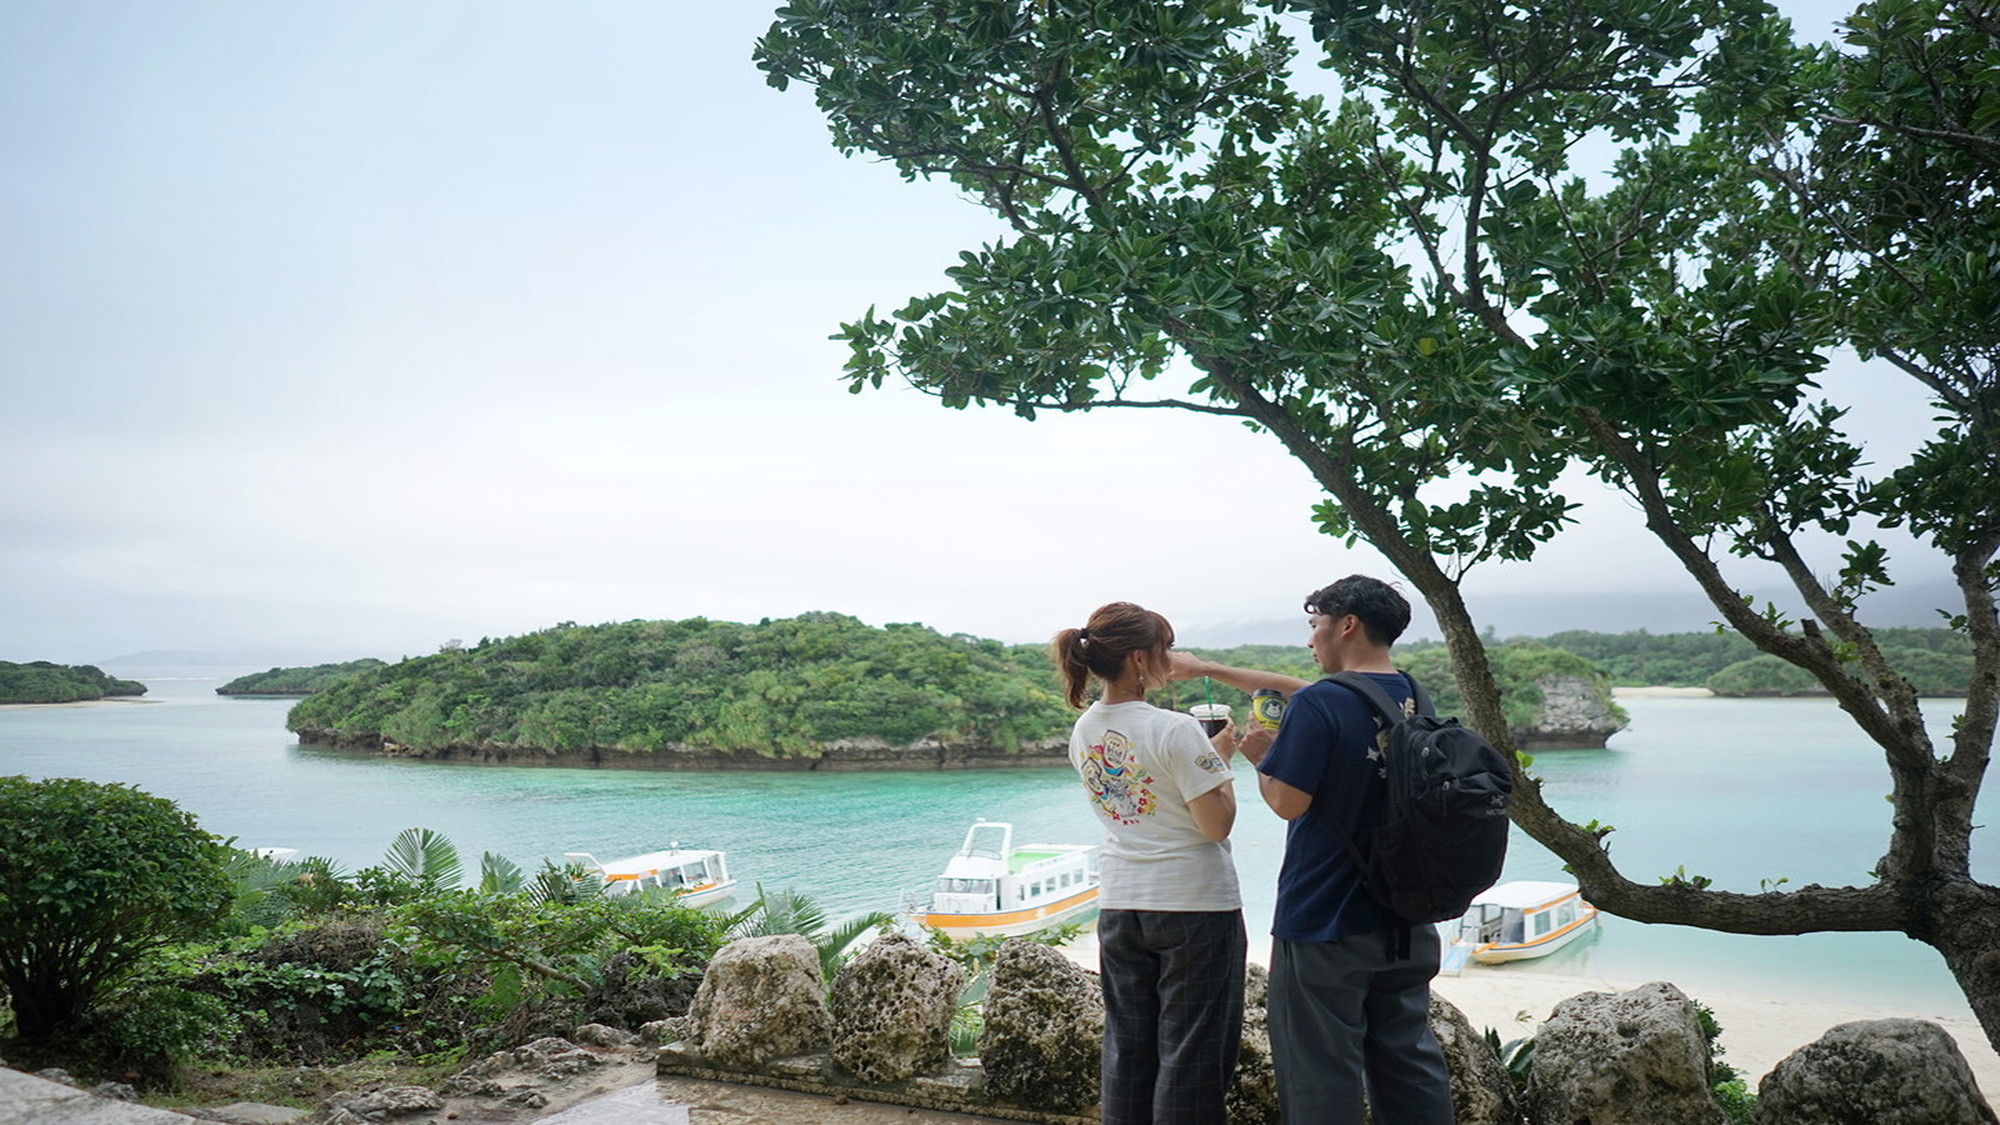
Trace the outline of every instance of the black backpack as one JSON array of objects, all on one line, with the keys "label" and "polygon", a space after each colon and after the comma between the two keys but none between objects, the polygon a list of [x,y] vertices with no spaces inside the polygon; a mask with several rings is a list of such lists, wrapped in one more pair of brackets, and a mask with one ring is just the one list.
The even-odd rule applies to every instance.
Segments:
[{"label": "black backpack", "polygon": [[1359,693],[1377,711],[1387,738],[1377,737],[1385,752],[1384,785],[1371,811],[1373,827],[1369,854],[1362,855],[1346,825],[1334,818],[1371,896],[1393,918],[1405,924],[1438,922],[1462,916],[1475,896],[1494,884],[1500,875],[1508,839],[1508,808],[1514,781],[1506,758],[1481,735],[1460,725],[1455,718],[1438,718],[1426,693],[1408,673],[1417,714],[1408,716],[1377,683],[1361,672],[1341,672],[1328,678]]}]

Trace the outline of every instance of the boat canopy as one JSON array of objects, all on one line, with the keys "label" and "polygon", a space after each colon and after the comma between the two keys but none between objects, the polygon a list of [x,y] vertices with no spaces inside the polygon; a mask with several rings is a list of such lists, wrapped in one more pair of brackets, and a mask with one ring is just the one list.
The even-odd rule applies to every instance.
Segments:
[{"label": "boat canopy", "polygon": [[1472,901],[1472,907],[1487,905],[1510,909],[1524,909],[1536,907],[1579,892],[1576,884],[1551,881],[1520,881],[1500,884],[1477,896]]}]

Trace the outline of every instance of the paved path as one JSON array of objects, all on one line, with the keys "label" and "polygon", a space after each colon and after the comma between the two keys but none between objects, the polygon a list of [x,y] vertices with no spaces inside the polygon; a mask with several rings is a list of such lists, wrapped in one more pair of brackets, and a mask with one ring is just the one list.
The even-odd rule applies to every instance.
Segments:
[{"label": "paved path", "polygon": [[[535,1125],[890,1125],[1009,1125],[994,1118],[962,1115],[685,1078],[665,1078],[640,1082],[540,1117],[514,1111],[483,1118],[490,1122],[531,1122]],[[0,1125],[188,1125],[193,1119],[183,1114],[108,1098],[0,1066]]]},{"label": "paved path", "polygon": [[893,1122],[920,1125],[970,1125],[977,1123],[1013,1125],[995,1118],[948,1113],[819,1096],[772,1089],[674,1077],[666,1077],[632,1086],[535,1120],[535,1125],[842,1125],[888,1125]]}]

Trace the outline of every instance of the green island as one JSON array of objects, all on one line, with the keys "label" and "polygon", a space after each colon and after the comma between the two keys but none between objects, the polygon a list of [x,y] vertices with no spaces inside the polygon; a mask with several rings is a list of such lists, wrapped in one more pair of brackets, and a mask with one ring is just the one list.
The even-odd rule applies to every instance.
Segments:
[{"label": "green island", "polygon": [[[1759,652],[1742,634],[1711,632],[1656,634],[1640,631],[1613,634],[1573,631],[1552,634],[1540,643],[1571,652],[1601,667],[1615,686],[1703,687],[1722,697],[1828,695],[1814,677],[1777,657]],[[1894,667],[1909,680],[1918,696],[1964,697],[1974,671],[1973,640],[1962,631],[1948,628],[1885,627],[1872,630],[1875,642]],[[1859,664],[1848,659],[1849,673],[1860,676]]]},{"label": "green island", "polygon": [[[323,684],[291,710],[286,725],[308,743],[400,756],[472,761],[665,768],[850,769],[963,768],[1060,763],[1073,716],[1060,698],[1045,650],[907,624],[871,627],[850,616],[822,612],[750,624],[692,619],[581,626],[571,624],[348,673]],[[1525,747],[1600,746],[1627,721],[1610,698],[1611,678],[1591,660],[1541,642],[1522,640],[1493,645],[1492,660],[1507,694],[1509,722]],[[1194,651],[1216,660],[1314,678],[1317,674],[1303,645],[1250,645]],[[1406,667],[1429,687],[1445,714],[1459,705],[1441,644],[1417,643],[1405,653]],[[1212,699],[1242,710],[1246,697],[1222,684],[1196,679],[1158,692],[1154,702],[1177,709]]]},{"label": "green island", "polygon": [[819,612],[749,625],[697,618],[581,626],[567,623],[518,637],[495,639],[350,675],[303,699],[290,712],[286,725],[308,743],[440,759],[669,768],[894,768],[1047,764],[1060,760],[1070,720],[1042,648],[944,633],[914,623],[873,628],[848,615]]},{"label": "green island", "polygon": [[44,661],[17,663],[0,661],[0,704],[50,704],[100,700],[109,697],[126,697],[144,695],[148,689],[144,683],[116,678],[91,665],[62,665]]},{"label": "green island", "polygon": [[[912,622],[875,628],[842,613],[816,612],[748,625],[700,618],[580,626],[572,623],[390,664],[375,661],[267,671],[226,684],[224,694],[300,692],[286,724],[307,743],[399,756],[498,763],[659,768],[847,769],[963,768],[1059,764],[1073,715],[1063,704],[1044,648],[934,630]],[[1708,633],[1578,633],[1488,642],[1510,729],[1523,750],[1599,747],[1629,721],[1610,695],[1615,686],[1698,687],[1731,697],[1824,694],[1803,673],[1753,649],[1739,636]],[[1964,637],[1948,629],[1884,629],[1881,638],[1924,695],[1963,695],[1972,660]],[[1442,643],[1420,640],[1398,648],[1403,666],[1427,686],[1442,714],[1464,713]],[[1303,644],[1192,650],[1221,662],[1317,677]],[[1178,709],[1210,699],[1243,710],[1245,696],[1219,683],[1195,680],[1158,692],[1154,702]]]},{"label": "green island", "polygon": [[241,676],[214,690],[219,695],[305,696],[323,689],[338,680],[355,673],[386,666],[386,662],[372,657],[357,660],[304,667],[274,667],[264,672]]}]

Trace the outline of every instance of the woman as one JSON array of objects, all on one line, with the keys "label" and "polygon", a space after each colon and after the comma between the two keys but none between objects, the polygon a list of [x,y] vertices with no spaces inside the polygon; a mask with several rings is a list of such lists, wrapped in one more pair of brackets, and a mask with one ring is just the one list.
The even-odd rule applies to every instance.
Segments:
[{"label": "woman", "polygon": [[[1051,643],[1070,706],[1084,711],[1073,728],[1069,753],[1107,835],[1100,860],[1100,972],[1106,1013],[1102,1073],[1102,1121],[1107,1125],[1225,1122],[1224,1099],[1236,1064],[1242,1024],[1246,940],[1236,875],[1226,842],[1236,813],[1230,762],[1234,725],[1208,740],[1193,716],[1146,704],[1146,690],[1168,684],[1173,629],[1163,616],[1122,601],[1096,609],[1082,629],[1063,629]],[[1093,678],[1103,684],[1102,697],[1084,710],[1085,690]]]}]

